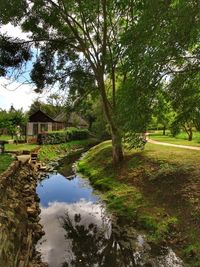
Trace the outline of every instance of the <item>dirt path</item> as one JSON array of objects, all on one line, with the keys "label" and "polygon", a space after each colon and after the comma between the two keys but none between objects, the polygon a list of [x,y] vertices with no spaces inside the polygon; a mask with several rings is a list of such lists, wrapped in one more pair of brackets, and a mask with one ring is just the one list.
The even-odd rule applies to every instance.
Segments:
[{"label": "dirt path", "polygon": [[190,146],[182,145],[178,145],[169,143],[161,142],[150,139],[149,138],[147,142],[153,144],[168,146],[180,148],[195,150],[199,150],[200,152],[200,147]]}]

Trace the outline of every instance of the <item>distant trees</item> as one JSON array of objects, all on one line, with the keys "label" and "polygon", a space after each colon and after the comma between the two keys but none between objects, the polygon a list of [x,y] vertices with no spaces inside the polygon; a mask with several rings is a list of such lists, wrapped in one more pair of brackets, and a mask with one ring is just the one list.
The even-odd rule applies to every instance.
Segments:
[{"label": "distant trees", "polygon": [[63,111],[65,110],[64,100],[63,102],[62,99],[58,99],[60,98],[56,95],[50,95],[46,102],[44,102],[38,99],[34,100],[30,107],[28,111],[28,114],[31,115],[39,110],[43,111],[45,113],[49,116],[53,118],[54,118],[58,115]]},{"label": "distant trees", "polygon": [[23,113],[22,109],[17,110],[13,109],[12,109],[8,111],[4,110],[0,110],[0,134],[6,133],[7,134],[11,135],[13,139],[14,134],[15,135],[17,127],[18,125],[23,131],[25,126],[27,122],[27,116]]},{"label": "distant trees", "polygon": [[163,130],[163,135],[165,135],[166,131],[167,128],[168,130],[171,126],[171,125],[175,118],[176,114],[172,107],[172,104],[169,98],[163,90],[161,90],[156,94],[156,98],[154,99],[153,108],[153,112],[154,124],[159,125],[161,125]]}]

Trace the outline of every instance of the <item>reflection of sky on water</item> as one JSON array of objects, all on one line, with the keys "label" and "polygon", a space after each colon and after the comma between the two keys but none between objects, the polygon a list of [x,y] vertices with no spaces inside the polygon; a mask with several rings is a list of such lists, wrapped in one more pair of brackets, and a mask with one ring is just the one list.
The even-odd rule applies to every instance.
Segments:
[{"label": "reflection of sky on water", "polygon": [[66,232],[61,225],[61,220],[59,219],[67,213],[73,221],[75,214],[81,214],[81,223],[86,228],[92,223],[101,228],[106,226],[105,234],[109,235],[110,229],[109,231],[110,226],[109,219],[102,215],[104,211],[102,204],[98,203],[99,198],[93,194],[93,190],[88,181],[77,176],[73,179],[69,180],[59,174],[51,174],[49,178],[42,181],[37,188],[37,193],[40,197],[41,219],[41,223],[44,227],[45,235],[39,242],[37,249],[42,252],[42,258],[44,262],[48,262],[50,267],[57,267],[62,266],[62,264],[67,258],[72,260],[74,257],[71,247],[71,240],[66,238]]},{"label": "reflection of sky on water", "polygon": [[37,248],[42,254],[42,260],[48,263],[49,267],[67,267],[71,266],[88,267],[94,267],[98,266],[113,267],[148,266],[157,267],[181,267],[182,264],[173,251],[167,248],[165,255],[159,256],[152,255],[151,248],[146,242],[143,236],[139,235],[133,227],[115,224],[111,221],[98,197],[93,194],[93,189],[86,180],[77,176],[73,180],[68,180],[60,174],[51,174],[49,179],[44,180],[38,185],[37,192],[41,200],[41,223],[44,227],[45,235],[39,242]]},{"label": "reflection of sky on water", "polygon": [[75,214],[81,214],[81,224],[87,227],[92,223],[98,226],[99,228],[107,226],[107,231],[108,235],[110,231],[110,225],[108,222],[109,220],[102,216],[103,212],[101,205],[82,200],[76,203],[70,204],[62,202],[57,202],[49,203],[48,207],[41,207],[41,222],[44,227],[45,235],[40,241],[38,245],[38,250],[42,252],[42,258],[44,262],[48,262],[50,267],[54,267],[61,266],[63,262],[67,259],[71,260],[75,257],[71,249],[71,240],[65,238],[66,232],[61,226],[61,223],[59,219],[67,213],[72,219],[72,221]]},{"label": "reflection of sky on water", "polygon": [[87,181],[80,178],[78,176],[71,180],[66,179],[66,178],[59,174],[52,174],[49,179],[46,179],[41,182],[37,188],[37,194],[39,195],[42,206],[47,207],[49,202],[53,202],[55,201],[60,202],[73,203],[79,201],[82,199],[95,202],[98,200],[98,197],[93,194],[92,193],[93,189],[91,187],[87,182]]}]

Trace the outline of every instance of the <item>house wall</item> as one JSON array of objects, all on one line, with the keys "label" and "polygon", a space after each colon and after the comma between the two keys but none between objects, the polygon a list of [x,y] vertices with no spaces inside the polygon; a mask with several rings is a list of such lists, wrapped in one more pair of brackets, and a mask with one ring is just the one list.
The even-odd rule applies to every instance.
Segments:
[{"label": "house wall", "polygon": [[[29,122],[27,125],[27,136],[31,136],[35,135],[34,132],[34,127],[36,128],[37,127],[38,134],[43,132],[47,132],[52,131],[52,122]],[[35,125],[36,125],[38,126],[34,126]]]},{"label": "house wall", "polygon": [[33,123],[27,123],[27,136],[32,136],[33,134]]}]

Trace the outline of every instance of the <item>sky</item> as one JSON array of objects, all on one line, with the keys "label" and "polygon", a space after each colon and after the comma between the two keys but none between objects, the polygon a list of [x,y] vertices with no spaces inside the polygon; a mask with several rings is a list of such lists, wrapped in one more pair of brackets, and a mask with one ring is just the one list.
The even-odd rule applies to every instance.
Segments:
[{"label": "sky", "polygon": [[[8,110],[12,104],[16,110],[17,109],[23,108],[24,111],[27,111],[29,108],[34,99],[38,98],[36,97],[41,97],[41,100],[45,101],[46,97],[45,94],[41,96],[35,93],[34,94],[33,86],[28,84],[24,85],[20,85],[20,78],[19,81],[12,81],[3,77],[0,77],[0,108]],[[7,25],[0,27],[0,33],[7,33],[9,36],[21,38],[27,40],[28,38],[28,34],[23,33],[20,28],[21,27],[15,27],[9,23]],[[6,87],[5,89],[5,85],[7,85]]]}]

